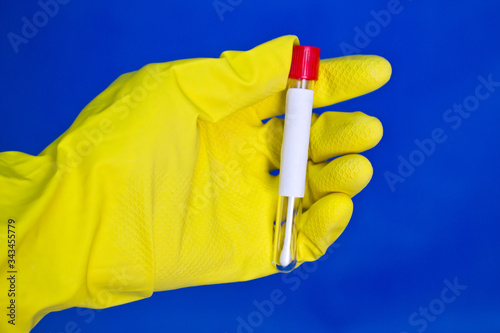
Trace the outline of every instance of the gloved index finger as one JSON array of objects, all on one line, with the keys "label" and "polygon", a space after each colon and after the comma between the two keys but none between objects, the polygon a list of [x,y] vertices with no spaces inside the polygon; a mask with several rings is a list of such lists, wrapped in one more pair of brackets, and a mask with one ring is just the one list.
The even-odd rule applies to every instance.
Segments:
[{"label": "gloved index finger", "polygon": [[319,78],[315,88],[314,108],[323,107],[363,95],[373,91],[384,85],[390,78],[392,71],[390,63],[385,59],[379,56],[373,55],[354,55],[322,60],[320,65]]},{"label": "gloved index finger", "polygon": [[[314,88],[314,108],[322,107],[330,105],[366,94],[379,88],[385,84],[390,78],[392,71],[390,63],[385,59],[381,57],[373,55],[354,55],[348,56],[321,60],[320,65],[318,79]],[[286,90],[283,90],[258,103],[255,108],[257,114],[260,119],[266,119],[285,113],[285,104]]]}]

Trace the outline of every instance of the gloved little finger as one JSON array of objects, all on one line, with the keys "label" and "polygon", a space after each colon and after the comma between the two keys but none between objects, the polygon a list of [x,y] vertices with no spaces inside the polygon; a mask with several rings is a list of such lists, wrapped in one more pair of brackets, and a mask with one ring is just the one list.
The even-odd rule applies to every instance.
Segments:
[{"label": "gloved little finger", "polygon": [[324,254],[328,248],[340,235],[346,227],[351,217],[353,209],[353,205],[351,199],[346,194],[340,193],[333,193],[324,197],[313,204],[310,209],[303,214],[298,224],[297,247],[297,258],[299,262],[310,261],[314,261]]}]

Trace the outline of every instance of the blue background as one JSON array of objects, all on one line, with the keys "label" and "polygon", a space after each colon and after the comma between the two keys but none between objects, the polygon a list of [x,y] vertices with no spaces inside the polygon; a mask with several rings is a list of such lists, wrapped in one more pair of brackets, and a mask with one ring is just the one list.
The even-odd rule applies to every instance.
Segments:
[{"label": "blue background", "polygon": [[[285,280],[280,274],[248,282],[199,287],[158,293],[149,299],[99,311],[78,312],[74,308],[47,315],[33,332],[236,332],[241,318],[256,332],[500,332],[500,241],[499,191],[500,87],[479,103],[476,110],[455,129],[443,117],[448,108],[472,99],[481,76],[500,82],[500,1],[461,1],[401,0],[401,11],[385,26],[376,23],[371,11],[382,11],[393,1],[306,1],[220,0],[231,8],[219,16],[212,1],[72,1],[60,6],[58,13],[16,52],[7,38],[9,31],[20,35],[24,16],[30,20],[42,9],[36,1],[0,1],[0,151],[15,150],[37,154],[69,126],[83,107],[122,73],[138,69],[147,63],[194,57],[216,57],[226,49],[246,50],[273,38],[287,34],[297,34],[302,44],[321,47],[323,58],[343,56],[342,43],[358,46],[359,53],[384,55],[394,67],[390,83],[374,93],[332,106],[329,110],[353,111],[360,110],[379,118],[384,125],[384,137],[378,146],[365,154],[374,165],[374,176],[369,186],[354,198],[355,211],[348,227],[325,260],[316,265],[305,265]],[[267,300],[274,289],[282,290],[285,300],[268,316],[259,315],[253,302]],[[408,161],[410,154],[418,165],[391,189],[385,177],[386,172],[397,174],[401,156]],[[415,140],[430,139],[435,128],[441,128],[447,138],[428,155],[419,154]],[[452,283],[468,286],[448,305],[439,300],[447,280]],[[355,35],[366,28],[373,29],[361,44]],[[427,320],[419,311],[430,306]]]}]

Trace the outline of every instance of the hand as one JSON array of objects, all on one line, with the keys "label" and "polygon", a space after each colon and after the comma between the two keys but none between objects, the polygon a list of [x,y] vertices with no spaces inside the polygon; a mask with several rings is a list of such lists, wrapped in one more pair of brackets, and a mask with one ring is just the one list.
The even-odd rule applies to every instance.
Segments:
[{"label": "hand", "polygon": [[[273,230],[278,194],[278,178],[269,172],[279,168],[283,120],[274,117],[264,125],[261,120],[284,113],[284,95],[295,37],[285,36],[261,45],[247,52],[227,51],[218,59],[192,59],[148,65],[138,71],[121,76],[83,110],[70,129],[36,157],[13,152],[0,154],[1,203],[5,213],[19,220],[19,263],[26,276],[20,289],[19,307],[34,319],[23,324],[32,327],[46,312],[74,306],[106,307],[147,297],[154,291],[197,285],[248,280],[275,273],[272,263]],[[356,154],[377,145],[382,135],[382,127],[379,121],[362,113],[327,112],[319,116],[313,115],[304,212],[298,226],[298,262],[315,260],[324,253],[346,227],[352,212],[351,198],[365,187],[373,173],[368,159]],[[314,101],[314,107],[325,106],[367,93],[383,85],[390,77],[391,67],[385,59],[375,56],[351,56],[322,61]],[[8,199],[2,194],[13,193]],[[328,162],[328,158],[342,156]]]}]

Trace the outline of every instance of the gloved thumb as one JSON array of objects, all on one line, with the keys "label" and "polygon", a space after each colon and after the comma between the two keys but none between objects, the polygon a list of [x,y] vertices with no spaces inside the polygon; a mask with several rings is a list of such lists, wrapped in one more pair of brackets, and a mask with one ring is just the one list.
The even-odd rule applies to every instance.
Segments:
[{"label": "gloved thumb", "polygon": [[291,61],[293,45],[298,44],[298,37],[289,35],[277,38],[260,45],[248,51],[224,51],[218,59],[202,59],[183,66],[185,70],[178,77],[178,83],[184,94],[199,109],[201,119],[215,122],[234,112],[244,109],[286,88]]}]

